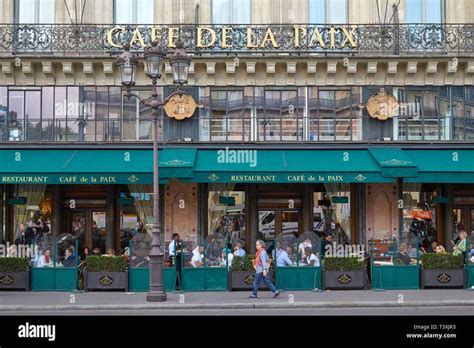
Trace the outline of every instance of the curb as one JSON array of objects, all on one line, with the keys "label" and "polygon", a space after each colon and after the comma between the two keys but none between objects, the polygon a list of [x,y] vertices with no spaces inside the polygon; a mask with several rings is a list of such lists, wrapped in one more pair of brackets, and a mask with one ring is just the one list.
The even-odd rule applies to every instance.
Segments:
[{"label": "curb", "polygon": [[437,307],[460,306],[474,306],[474,300],[466,300],[462,301],[456,300],[449,300],[445,301],[406,301],[402,303],[391,301],[373,301],[311,302],[295,302],[293,303],[283,302],[230,303],[232,304],[212,303],[178,304],[139,304],[129,305],[125,304],[97,305],[4,305],[0,306],[0,312],[8,312],[49,311],[90,310],[98,311],[105,310],[145,310],[174,309],[178,310],[219,309],[245,309],[272,308],[276,309],[293,308],[343,308],[384,307]]}]

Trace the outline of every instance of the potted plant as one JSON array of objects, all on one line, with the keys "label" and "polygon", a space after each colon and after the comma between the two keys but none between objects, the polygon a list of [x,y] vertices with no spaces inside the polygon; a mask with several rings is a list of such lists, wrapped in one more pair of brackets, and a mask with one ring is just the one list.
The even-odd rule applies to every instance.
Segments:
[{"label": "potted plant", "polygon": [[[245,255],[244,257],[234,256],[230,273],[229,285],[232,290],[249,290],[253,288],[253,283],[255,276],[255,272],[254,265],[255,255]],[[270,271],[268,276],[272,278],[274,272]],[[258,288],[263,288],[266,286],[262,282]]]},{"label": "potted plant", "polygon": [[448,253],[429,253],[421,255],[421,262],[422,266],[421,273],[421,282],[422,288],[431,287],[441,287],[445,288],[464,287],[465,283],[465,275],[464,264],[462,255],[455,255]]},{"label": "potted plant", "polygon": [[86,259],[86,264],[84,272],[84,286],[85,290],[123,290],[128,291],[128,274],[127,263],[125,257],[119,256],[112,256],[108,257],[100,256],[88,256]]},{"label": "potted plant", "polygon": [[324,275],[324,289],[365,289],[367,284],[365,261],[359,257],[355,256],[351,256],[349,257],[326,257],[323,259]]},{"label": "potted plant", "polygon": [[29,264],[30,260],[28,258],[14,257],[0,257],[0,290],[23,290],[30,291],[30,271]]}]

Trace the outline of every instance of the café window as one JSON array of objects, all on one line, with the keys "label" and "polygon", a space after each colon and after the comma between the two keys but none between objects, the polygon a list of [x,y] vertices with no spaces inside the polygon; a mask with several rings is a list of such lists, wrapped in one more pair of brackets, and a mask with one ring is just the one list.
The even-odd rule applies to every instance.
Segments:
[{"label": "caf\u00e9 window", "polygon": [[114,3],[115,14],[114,17],[114,22],[118,24],[154,24],[154,15],[155,11],[154,4],[154,0],[115,0]]},{"label": "caf\u00e9 window", "polygon": [[325,234],[331,234],[334,242],[341,244],[350,242],[351,234],[351,203],[350,184],[325,184],[313,193],[313,228],[316,233],[321,236]]},{"label": "caf\u00e9 window", "polygon": [[216,90],[205,88],[200,88],[200,94],[202,102],[210,107],[200,109],[200,141],[249,141],[251,136],[251,120],[253,113],[252,107],[253,103],[253,87],[246,87],[241,89],[224,89]]},{"label": "caf\u00e9 window", "polygon": [[401,238],[408,241],[414,245],[417,239],[425,248],[429,247],[430,243],[437,239],[436,210],[432,200],[437,196],[436,185],[421,184],[415,183],[403,183],[403,225]]},{"label": "caf\u00e9 window", "polygon": [[17,23],[22,24],[50,24],[55,22],[55,0],[16,0],[17,18]]},{"label": "caf\u00e9 window", "polygon": [[304,102],[305,88],[285,89],[271,89],[255,88],[255,100],[258,128],[258,141],[298,141],[304,139],[303,120]]},{"label": "caf\u00e9 window", "polygon": [[251,23],[251,0],[212,0],[212,23],[217,24],[247,24]]},{"label": "caf\u00e9 window", "polygon": [[308,92],[309,140],[318,141],[348,141],[361,139],[361,126],[362,122],[361,115],[361,111],[359,107],[360,99],[360,88],[337,89],[337,90],[309,87]]},{"label": "caf\u00e9 window", "polygon": [[465,87],[457,86],[451,88],[452,108],[452,117],[453,139],[456,140],[461,140],[474,141],[474,120],[472,116],[474,108],[474,87]]},{"label": "caf\u00e9 window", "polygon": [[399,109],[398,116],[394,117],[394,139],[401,140],[449,140],[449,111],[450,107],[449,92],[447,87],[436,87],[431,89],[424,89],[394,88],[394,95],[398,95]]},{"label": "caf\u00e9 window", "polygon": [[343,24],[348,23],[348,0],[308,0],[308,22],[316,24]]},{"label": "caf\u00e9 window", "polygon": [[239,241],[245,244],[246,238],[245,230],[246,226],[245,216],[246,206],[245,191],[239,188],[238,184],[210,184],[208,194],[208,234],[218,234],[228,241],[231,245],[235,245]]},{"label": "caf\u00e9 window", "polygon": [[443,0],[410,0],[405,2],[405,23],[442,23],[443,19]]}]

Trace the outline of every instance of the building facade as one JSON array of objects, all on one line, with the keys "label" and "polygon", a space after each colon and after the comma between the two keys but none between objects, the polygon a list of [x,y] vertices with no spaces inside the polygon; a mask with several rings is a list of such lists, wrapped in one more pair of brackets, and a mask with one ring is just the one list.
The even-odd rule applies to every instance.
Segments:
[{"label": "building facade", "polygon": [[[474,0],[127,0],[74,1],[44,0],[1,0],[0,45],[0,241],[17,242],[31,226],[41,222],[52,236],[72,236],[78,239],[80,247],[124,249],[138,231],[151,233],[153,167],[151,110],[134,99],[123,98],[120,75],[115,60],[125,42],[138,54],[155,39],[169,53],[181,39],[192,59],[186,91],[202,104],[189,119],[177,120],[160,111],[160,149],[161,214],[165,241],[170,241],[172,233],[179,233],[184,240],[195,241],[217,232],[250,248],[258,237],[268,242],[284,234],[299,235],[306,231],[334,234],[338,242],[365,244],[371,239],[384,240],[397,236],[417,235],[427,241],[436,240],[447,247],[460,228],[474,232],[474,25],[469,22],[474,16]],[[151,84],[140,62],[135,89],[141,97],[151,98]],[[159,87],[160,99],[174,91],[170,65],[167,61]]]}]

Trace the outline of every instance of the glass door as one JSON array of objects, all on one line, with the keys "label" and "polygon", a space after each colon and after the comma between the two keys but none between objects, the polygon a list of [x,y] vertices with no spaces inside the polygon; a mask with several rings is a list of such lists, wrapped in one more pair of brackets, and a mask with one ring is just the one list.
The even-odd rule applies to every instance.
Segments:
[{"label": "glass door", "polygon": [[300,222],[301,214],[299,210],[275,209],[263,209],[259,211],[259,224],[258,239],[262,239],[266,243],[267,249],[269,248],[275,238],[281,235],[286,236],[292,236],[299,237],[301,223]]}]

